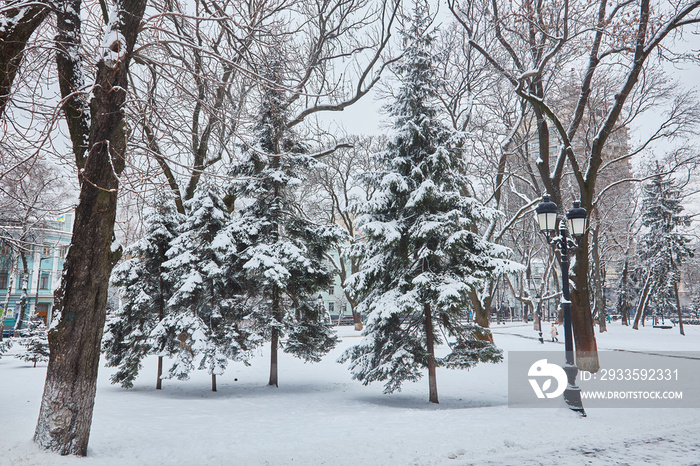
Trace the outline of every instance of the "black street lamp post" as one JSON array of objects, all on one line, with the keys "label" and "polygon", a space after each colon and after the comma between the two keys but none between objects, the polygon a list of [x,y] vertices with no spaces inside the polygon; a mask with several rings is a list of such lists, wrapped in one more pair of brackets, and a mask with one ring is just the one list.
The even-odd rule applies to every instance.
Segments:
[{"label": "black street lamp post", "polygon": [[[560,236],[555,236],[557,231],[558,206],[550,201],[550,197],[545,195],[536,209],[540,232],[544,234],[549,242],[560,250],[561,256],[562,286],[562,309],[564,317],[565,357],[565,364],[564,369],[567,375],[568,381],[567,387],[564,393],[564,399],[570,409],[579,412],[582,416],[586,416],[582,403],[580,388],[576,384],[576,379],[578,372],[574,357],[573,336],[571,316],[571,305],[569,289],[569,265],[568,250],[577,246],[586,229],[587,211],[581,207],[580,202],[574,202],[573,208],[568,211],[566,216],[568,229],[560,222],[559,227]],[[570,231],[573,240],[568,235]]]}]

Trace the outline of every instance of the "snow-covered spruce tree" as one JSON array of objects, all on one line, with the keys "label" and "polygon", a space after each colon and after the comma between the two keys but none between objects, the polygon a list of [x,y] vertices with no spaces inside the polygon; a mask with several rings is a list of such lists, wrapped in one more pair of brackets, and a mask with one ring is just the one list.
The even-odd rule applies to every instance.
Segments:
[{"label": "snow-covered spruce tree", "polygon": [[639,273],[635,268],[635,264],[632,263],[632,259],[628,257],[623,257],[621,269],[619,271],[619,279],[617,285],[617,298],[615,306],[615,312],[621,316],[621,323],[626,326],[630,325],[630,311],[633,307],[639,291],[638,277]]},{"label": "snow-covered spruce tree", "polygon": [[[150,354],[154,354],[154,348],[149,334],[166,315],[166,304],[171,295],[171,288],[163,278],[163,264],[166,260],[166,254],[182,220],[175,207],[174,200],[167,196],[157,196],[155,206],[146,218],[147,228],[145,236],[125,250],[125,255],[130,258],[112,270],[111,283],[121,289],[120,307],[114,314],[109,315],[103,339],[103,350],[109,367],[118,367],[118,371],[110,377],[111,383],[119,383],[126,388],[130,388],[140,369],[143,358]],[[158,356],[156,389],[162,389],[162,356]]]},{"label": "snow-covered spruce tree", "polygon": [[0,359],[2,359],[3,354],[9,350],[12,346],[12,340],[7,339],[9,340],[4,340],[0,341]]},{"label": "snow-covered spruce tree", "polygon": [[239,206],[227,231],[239,244],[241,268],[238,274],[244,286],[247,303],[255,314],[258,329],[271,344],[271,357],[269,385],[278,386],[278,347],[282,346],[284,351],[307,361],[316,362],[336,345],[337,339],[321,308],[313,297],[332,284],[332,273],[323,262],[324,256],[344,234],[338,226],[314,224],[301,214],[301,209],[292,202],[292,192],[300,182],[301,172],[311,170],[319,163],[306,153],[287,126],[289,99],[283,86],[283,60],[277,52],[266,63],[266,74],[272,86],[265,86],[261,91],[260,111],[257,127],[257,141],[244,152],[242,162],[232,167],[231,174],[237,181],[233,182],[229,194],[237,200]]},{"label": "snow-covered spruce tree", "polygon": [[24,349],[15,355],[19,359],[28,362],[32,362],[34,367],[36,367],[37,362],[47,362],[49,358],[48,329],[45,324],[39,320],[29,321],[27,327],[21,331],[21,337],[18,342]]},{"label": "snow-covered spruce tree", "polygon": [[650,182],[645,185],[642,210],[642,224],[647,230],[643,235],[639,245],[639,257],[646,271],[645,282],[633,328],[638,329],[639,321],[646,311],[650,298],[677,306],[680,333],[684,335],[682,316],[678,292],[681,264],[694,253],[688,246],[691,240],[677,229],[690,225],[690,216],[682,214],[684,208],[682,204],[683,197],[681,185],[668,174],[664,174],[661,166],[657,163],[655,171]]},{"label": "snow-covered spruce tree", "polygon": [[[461,152],[463,136],[439,122],[435,90],[437,80],[432,63],[432,34],[427,30],[430,20],[427,2],[417,2],[410,25],[404,32],[404,55],[397,68],[400,87],[395,101],[390,108],[395,134],[381,156],[386,170],[367,174],[378,188],[371,202],[359,207],[357,224],[367,240],[356,248],[363,259],[360,272],[351,276],[347,283],[361,299],[358,309],[369,317],[362,342],[346,351],[338,362],[349,362],[353,377],[363,382],[385,381],[385,394],[400,389],[402,382],[418,380],[426,367],[429,375],[429,402],[438,403],[436,367],[469,368],[480,362],[499,362],[503,353],[483,337],[487,329],[467,323],[468,292],[485,278],[517,266],[504,259],[509,250],[483,240],[476,232],[480,221],[492,218],[496,213],[460,193],[467,184]],[[440,359],[435,356],[435,345],[443,342],[441,335],[446,335],[450,353]]]},{"label": "snow-covered spruce tree", "polygon": [[202,184],[193,198],[185,202],[186,218],[180,227],[178,236],[172,240],[170,249],[166,253],[168,260],[163,264],[165,280],[172,286],[172,295],[167,303],[166,315],[151,333],[151,343],[159,353],[176,359],[165,378],[174,377],[185,381],[193,369],[206,370],[212,377],[212,390],[216,392],[216,376],[224,372],[230,360],[247,362],[250,349],[254,343],[251,333],[243,328],[247,312],[240,299],[241,288],[235,277],[226,273],[227,263],[233,260],[229,252],[236,249],[228,241],[228,237],[223,230],[230,218],[226,207],[215,189]]}]

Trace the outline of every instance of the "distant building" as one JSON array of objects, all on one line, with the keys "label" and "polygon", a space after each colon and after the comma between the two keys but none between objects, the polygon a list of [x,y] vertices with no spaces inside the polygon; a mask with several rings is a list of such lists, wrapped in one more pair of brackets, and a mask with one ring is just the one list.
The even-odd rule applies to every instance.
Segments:
[{"label": "distant building", "polygon": [[[347,301],[340,276],[335,270],[333,273],[333,284],[328,288],[319,293],[316,298],[319,303],[323,305],[328,314],[332,319],[337,320],[339,316],[348,316],[352,315],[350,304]],[[340,259],[337,251],[330,251],[331,260],[327,260],[327,264],[331,270],[334,270]]]},{"label": "distant building", "polygon": [[[23,296],[25,304],[25,320],[35,316],[46,322],[50,322],[54,303],[54,292],[59,287],[65,257],[71,240],[73,214],[64,214],[47,221],[42,221],[36,226],[32,226],[30,233],[22,237],[23,226],[16,222],[0,220],[0,316],[6,311],[4,331],[15,327]],[[15,274],[11,281],[12,261],[15,261]],[[12,281],[12,289],[7,289]],[[7,310],[3,308],[8,301]]]}]

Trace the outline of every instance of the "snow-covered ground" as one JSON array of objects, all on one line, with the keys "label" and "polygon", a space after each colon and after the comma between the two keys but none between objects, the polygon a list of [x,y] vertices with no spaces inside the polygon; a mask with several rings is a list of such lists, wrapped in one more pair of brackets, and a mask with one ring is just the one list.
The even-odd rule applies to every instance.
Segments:
[{"label": "snow-covered ground", "polygon": [[[700,409],[587,409],[588,417],[582,418],[565,409],[516,409],[507,407],[507,363],[481,365],[469,371],[438,370],[439,406],[428,403],[427,379],[404,385],[403,392],[385,396],[380,385],[363,386],[351,379],[346,367],[335,362],[341,351],[361,338],[349,327],[340,327],[342,343],[318,364],[306,364],[281,353],[279,389],[268,387],[268,354],[263,349],[250,367],[234,364],[218,381],[218,393],[210,392],[210,376],[200,372],[187,382],[164,380],[162,391],[155,391],[155,359],[147,360],[133,390],[125,390],[108,382],[112,369],[101,369],[88,458],[62,457],[39,450],[31,441],[45,377],[45,363],[35,368],[8,355],[0,359],[0,465],[415,465],[662,464],[685,465],[700,464]],[[635,331],[613,322],[608,332],[599,336],[599,348],[659,351],[700,351],[700,328],[687,325],[685,338],[676,329],[662,330],[648,327]],[[496,344],[505,351],[538,350],[564,351],[562,343],[540,345],[530,323],[494,326]]]}]

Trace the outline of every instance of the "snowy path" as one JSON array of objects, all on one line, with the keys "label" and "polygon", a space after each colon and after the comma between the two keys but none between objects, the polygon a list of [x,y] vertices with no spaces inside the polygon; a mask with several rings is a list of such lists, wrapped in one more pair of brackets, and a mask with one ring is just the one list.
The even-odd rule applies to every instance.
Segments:
[{"label": "snowy path", "polygon": [[[234,364],[220,380],[218,393],[209,392],[209,376],[197,372],[189,382],[165,381],[162,392],[153,390],[154,360],[147,360],[133,390],[124,390],[107,382],[112,369],[101,370],[88,458],[59,457],[38,450],[31,442],[46,368],[33,368],[9,356],[0,360],[0,409],[3,428],[0,438],[0,465],[114,466],[131,465],[304,465],[390,465],[583,465],[700,464],[700,409],[590,409],[585,420],[565,409],[516,409],[507,407],[507,364],[481,365],[469,371],[438,370],[439,406],[427,403],[427,380],[405,385],[403,392],[384,396],[380,385],[363,386],[351,378],[346,368],[334,362],[342,350],[360,338],[350,328],[341,328],[342,345],[317,364],[311,366],[285,356],[280,361],[280,389],[267,387],[267,351],[262,351],[249,368]],[[700,329],[689,328],[687,338],[648,329],[633,333],[617,326],[599,338],[601,348],[663,351],[700,350]],[[563,345],[538,343],[531,325],[494,328],[496,343],[506,351],[544,349],[561,353]]]}]

